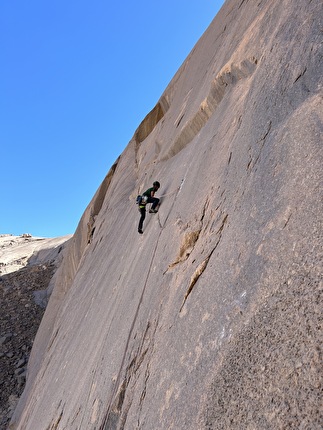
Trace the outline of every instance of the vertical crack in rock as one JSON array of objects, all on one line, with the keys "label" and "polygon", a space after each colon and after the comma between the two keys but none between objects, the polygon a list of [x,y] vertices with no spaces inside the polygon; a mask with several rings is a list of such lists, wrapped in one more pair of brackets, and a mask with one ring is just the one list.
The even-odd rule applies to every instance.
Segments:
[{"label": "vertical crack in rock", "polygon": [[307,67],[305,67],[303,71],[297,76],[293,83],[295,84],[302,76],[303,78],[303,76],[306,72],[307,71]]},{"label": "vertical crack in rock", "polygon": [[[156,243],[152,256],[148,269],[147,274],[139,300],[135,314],[130,328],[125,347],[124,353],[122,358],[118,375],[115,383],[115,387],[112,391],[111,399],[108,405],[106,414],[100,427],[100,430],[112,430],[116,429],[119,421],[121,408],[117,406],[123,403],[124,395],[123,390],[125,391],[127,385],[126,380],[127,382],[126,376],[124,379],[118,390],[118,388],[122,375],[122,371],[125,363],[130,341],[132,337],[135,326],[146,289],[148,281],[152,267],[155,257],[162,229],[161,230],[158,237]],[[117,388],[118,392],[116,393]]]},{"label": "vertical crack in rock", "polygon": [[232,150],[229,155],[228,162],[228,166],[230,164],[232,156]]},{"label": "vertical crack in rock", "polygon": [[100,430],[116,430],[119,426],[118,427],[122,407],[124,400],[127,383],[127,379],[124,379],[118,390],[118,391],[114,399],[114,401],[110,408],[101,426],[100,425]]},{"label": "vertical crack in rock", "polygon": [[[71,425],[73,425],[78,417],[82,410],[82,409],[80,406],[77,411],[74,415],[71,421]],[[81,426],[83,425],[81,424],[80,428],[82,428]]]},{"label": "vertical crack in rock", "polygon": [[57,336],[60,329],[61,328],[57,328],[54,334],[52,334],[51,338],[47,347],[47,351],[49,351],[51,348]]},{"label": "vertical crack in rock", "polygon": [[47,430],[57,430],[63,416],[64,410],[64,406],[63,408],[59,414],[58,418],[49,426]]},{"label": "vertical crack in rock", "polygon": [[180,312],[182,311],[183,307],[185,304],[187,299],[191,293],[198,280],[202,274],[205,270],[213,253],[221,241],[223,229],[227,221],[228,215],[229,214],[226,214],[223,219],[221,225],[216,233],[218,235],[219,235],[218,239],[215,245],[207,257],[207,258],[202,261],[192,275],[188,289],[184,297],[183,302],[180,308]]},{"label": "vertical crack in rock", "polygon": [[200,226],[198,228],[186,233],[183,238],[179,250],[178,255],[173,263],[169,264],[168,268],[162,273],[165,274],[169,270],[176,266],[178,264],[183,262],[187,260],[193,251],[202,231],[203,227],[203,223],[206,211],[209,204],[209,198],[207,197],[206,201],[203,207],[199,222]]},{"label": "vertical crack in rock", "polygon": [[251,170],[257,163],[261,155],[263,147],[264,147],[266,139],[268,136],[271,130],[272,126],[272,121],[269,121],[267,129],[263,136],[257,141],[257,145],[259,145],[259,147],[258,154],[257,154],[254,159],[251,153],[251,146],[249,149],[249,155],[250,159],[247,166],[247,170]]},{"label": "vertical crack in rock", "polygon": [[[147,354],[145,374],[144,383],[144,385],[140,398],[138,416],[138,428],[140,428],[140,417],[143,406],[143,403],[146,396],[147,388],[147,384],[150,376],[151,370],[150,371],[151,363],[151,358],[153,355],[155,347],[155,337],[159,322],[159,318],[160,314],[159,312],[155,321],[155,327],[151,335],[151,340],[149,344],[149,350],[147,347],[147,352],[149,352],[149,354]],[[141,359],[140,366],[143,361]]]},{"label": "vertical crack in rock", "polygon": [[209,199],[208,196],[205,202],[202,210],[202,214],[200,220],[200,221],[203,225],[203,222],[205,215],[207,209],[209,204]]},{"label": "vertical crack in rock", "polygon": [[239,10],[243,4],[243,2],[244,4],[246,0],[242,0],[238,7]]},{"label": "vertical crack in rock", "polygon": [[139,400],[139,409],[137,413],[138,419],[138,428],[140,428],[139,422],[144,400],[146,396],[147,385],[150,373],[151,358],[154,352],[154,348],[155,336],[159,321],[159,313],[154,323],[154,329],[151,325],[149,321],[148,321],[146,329],[143,335],[137,352],[135,352],[134,357],[127,369],[126,374],[128,378],[128,385],[131,385],[127,393],[127,400],[122,411],[119,423],[119,428],[123,429],[126,423],[129,410],[132,404],[134,394],[136,385],[142,373],[140,370],[143,365],[144,361],[146,362],[144,374],[144,383]]},{"label": "vertical crack in rock", "polygon": [[285,221],[284,222],[283,227],[282,225],[282,229],[286,228],[286,227],[290,220],[292,215],[292,213],[289,213]]},{"label": "vertical crack in rock", "polygon": [[[220,234],[220,237],[222,234],[222,232],[226,223],[228,218],[228,214],[226,214],[223,219],[221,225],[218,230],[216,234]],[[214,248],[211,253],[212,254],[215,248]],[[221,240],[221,236],[220,238]]]},{"label": "vertical crack in rock", "polygon": [[[200,264],[195,271],[192,276],[190,282],[188,289],[184,297],[184,299],[180,309],[180,313],[188,297],[191,293],[195,285],[199,278],[206,268],[210,258],[213,251],[212,251],[208,257],[201,263]],[[218,244],[219,240],[217,243]]]},{"label": "vertical crack in rock", "polygon": [[150,357],[152,356],[154,349],[154,340],[159,320],[159,316],[156,317],[154,330],[148,335],[152,326],[148,320],[145,330],[141,337],[141,340],[137,350],[133,354],[129,364],[126,368],[123,380],[118,389],[113,402],[100,429],[101,430],[122,430],[125,426],[127,420],[127,416],[133,400],[134,389],[140,375],[140,369],[146,359],[146,365],[144,381],[144,386],[141,393],[139,401],[138,421],[144,398],[145,400],[147,383],[150,375]]}]

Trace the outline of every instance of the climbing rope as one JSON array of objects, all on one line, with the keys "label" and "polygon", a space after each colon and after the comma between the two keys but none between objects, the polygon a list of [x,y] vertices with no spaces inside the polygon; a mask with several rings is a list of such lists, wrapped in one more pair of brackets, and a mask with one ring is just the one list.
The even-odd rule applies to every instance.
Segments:
[{"label": "climbing rope", "polygon": [[173,194],[180,191],[182,187],[184,180],[183,178],[180,185],[180,186],[173,191],[169,193],[159,196],[160,198],[172,195]]},{"label": "climbing rope", "polygon": [[[166,217],[164,221],[163,226],[160,220],[159,213],[158,214],[158,220],[161,231],[165,226],[167,221],[172,210],[178,195],[182,187],[185,180],[185,179],[186,178],[182,179],[180,186],[172,192],[164,195],[164,196],[173,194],[176,193],[175,197],[173,201]],[[163,197],[163,196],[160,196],[160,198]]]},{"label": "climbing rope", "polygon": [[119,389],[122,376],[122,372],[125,372],[125,376],[127,376],[127,370],[123,368],[126,361],[126,357],[128,353],[129,346],[141,307],[143,302],[143,298],[147,287],[149,285],[148,281],[152,270],[153,264],[156,254],[160,237],[172,210],[178,195],[182,187],[185,180],[185,176],[181,182],[179,186],[173,191],[169,193],[165,194],[159,197],[165,197],[176,193],[173,201],[166,217],[163,226],[161,223],[158,215],[159,224],[161,228],[158,235],[152,255],[141,293],[133,319],[129,331],[119,369],[109,401],[106,412],[99,430],[106,430],[110,417],[114,402],[118,394],[118,389]]}]

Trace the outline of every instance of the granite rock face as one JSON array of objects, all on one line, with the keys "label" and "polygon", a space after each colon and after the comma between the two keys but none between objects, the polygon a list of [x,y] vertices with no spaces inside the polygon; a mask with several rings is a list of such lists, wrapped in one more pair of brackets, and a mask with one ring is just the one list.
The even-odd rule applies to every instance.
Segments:
[{"label": "granite rock face", "polygon": [[[220,11],[165,90],[157,104],[139,126],[129,144],[113,166],[85,211],[52,284],[53,292],[35,341],[28,367],[27,384],[9,428],[24,430],[65,429],[143,429],[320,429],[322,424],[322,138],[323,124],[322,79],[322,3],[318,0],[238,0],[227,0]],[[137,232],[139,215],[134,199],[156,180],[160,181],[161,206],[157,214],[147,214],[142,235]]]}]

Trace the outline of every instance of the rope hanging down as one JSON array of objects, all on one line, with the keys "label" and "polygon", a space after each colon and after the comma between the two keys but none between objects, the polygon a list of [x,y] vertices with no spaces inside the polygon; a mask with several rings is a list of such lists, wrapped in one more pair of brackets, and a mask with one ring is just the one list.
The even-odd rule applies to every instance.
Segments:
[{"label": "rope hanging down", "polygon": [[172,204],[164,222],[164,225],[162,226],[159,218],[158,218],[161,229],[158,235],[154,249],[148,269],[145,281],[143,287],[136,310],[132,323],[130,327],[129,334],[127,338],[123,355],[120,366],[114,386],[112,390],[112,394],[109,400],[103,421],[100,427],[100,430],[105,430],[107,427],[110,419],[111,412],[113,405],[116,400],[117,396],[117,392],[120,386],[120,382],[126,359],[130,342],[135,326],[143,300],[144,295],[148,284],[148,280],[153,266],[153,262],[155,258],[160,236],[175,203],[177,196],[181,189],[185,179],[184,177],[181,182],[180,186],[170,193],[165,194],[159,197],[165,197],[175,193],[177,193]]},{"label": "rope hanging down", "polygon": [[[166,217],[164,221],[163,226],[160,219],[159,212],[158,215],[158,220],[160,228],[163,230],[165,226],[170,214],[172,210],[178,195],[183,185],[185,179],[186,178],[182,179],[180,186],[172,192],[164,195],[164,196],[176,193],[176,194],[170,208]],[[163,197],[162,195],[161,197]]]},{"label": "rope hanging down", "polygon": [[183,178],[180,185],[180,186],[173,191],[169,193],[159,196],[160,198],[172,195],[173,194],[180,191],[182,187],[184,180]]}]

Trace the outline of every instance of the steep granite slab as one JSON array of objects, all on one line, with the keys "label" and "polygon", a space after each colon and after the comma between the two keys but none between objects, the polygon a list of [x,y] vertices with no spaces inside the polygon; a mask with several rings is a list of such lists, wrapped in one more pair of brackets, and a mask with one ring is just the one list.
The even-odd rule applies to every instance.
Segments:
[{"label": "steep granite slab", "polygon": [[[247,1],[228,0],[174,77],[155,107],[142,122],[85,211],[56,277],[53,292],[33,348],[26,388],[13,418],[11,428],[28,430],[59,429],[265,429],[290,428],[319,429],[322,421],[322,208],[322,75],[322,4],[317,0]],[[161,182],[161,206],[158,214],[147,214],[142,237],[137,232],[139,216],[134,199],[156,180]]]}]

